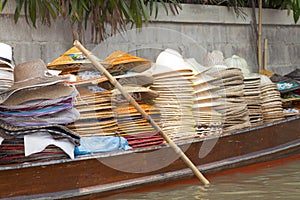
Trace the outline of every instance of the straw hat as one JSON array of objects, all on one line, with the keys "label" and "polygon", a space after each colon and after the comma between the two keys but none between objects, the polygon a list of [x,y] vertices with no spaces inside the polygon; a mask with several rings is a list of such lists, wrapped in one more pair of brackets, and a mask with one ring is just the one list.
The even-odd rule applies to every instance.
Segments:
[{"label": "straw hat", "polygon": [[[48,70],[49,69],[56,70],[64,70],[70,68],[78,67],[78,64],[86,64],[92,67],[92,65],[91,63],[76,46],[74,46],[68,50],[59,57],[57,58],[47,65]],[[87,51],[90,53],[92,52]]]},{"label": "straw hat", "polygon": [[12,48],[11,46],[4,43],[0,43],[0,63],[6,64],[7,65],[12,69],[14,69],[14,65],[12,59]]},{"label": "straw hat", "polygon": [[13,85],[14,79],[13,73],[14,67],[14,65],[12,59],[12,47],[6,44],[2,43],[0,43],[0,92],[1,92],[5,91]]},{"label": "straw hat", "polygon": [[206,66],[223,65],[224,63],[224,57],[223,52],[222,52],[218,50],[214,50],[210,52],[207,52],[204,59],[204,62]]},{"label": "straw hat", "polygon": [[121,72],[123,74],[127,71],[142,72],[148,70],[151,66],[151,61],[138,57],[131,55],[121,51],[115,51],[106,58],[105,61],[108,65],[106,68],[110,73],[119,73]]},{"label": "straw hat", "polygon": [[63,82],[65,78],[54,76],[48,72],[45,64],[42,60],[38,59],[33,61],[27,62],[17,65],[14,69],[14,81],[15,79],[14,85],[4,92],[0,92],[0,103],[2,103],[8,99],[12,94],[18,91],[25,89],[40,87],[48,86]]},{"label": "straw hat", "polygon": [[32,88],[21,90],[14,93],[4,102],[3,101],[3,105],[10,106],[14,106],[22,104],[28,102],[38,100],[42,101],[49,100],[53,100],[62,97],[66,97],[68,96],[74,98],[78,94],[77,90],[73,87],[71,87],[58,83],[59,84],[52,85],[45,87],[41,87],[32,89]]},{"label": "straw hat", "polygon": [[[130,74],[126,74],[113,77],[123,86],[127,85],[136,86],[145,86],[145,87],[153,84],[153,80],[154,82],[152,75],[148,74],[136,73],[128,73]],[[106,80],[98,83],[98,86],[108,90],[110,90],[114,89],[114,87],[107,78]]]},{"label": "straw hat", "polygon": [[[159,96],[159,94],[158,92],[145,87],[131,86],[124,86],[123,88],[130,94],[132,94],[132,96],[135,100],[142,101],[152,100],[157,97]],[[121,92],[117,89],[112,90],[112,92],[113,96],[121,95]],[[124,98],[118,98],[115,100],[123,101],[126,99],[122,96]]]},{"label": "straw hat", "polygon": [[178,52],[172,49],[166,49],[158,55],[155,65],[152,68],[152,74],[157,75],[163,75],[163,74],[167,75],[168,73],[185,72],[192,72],[193,75],[195,72],[194,66],[192,66],[189,62],[191,62],[191,59],[188,63],[185,59],[184,61],[183,57]]}]

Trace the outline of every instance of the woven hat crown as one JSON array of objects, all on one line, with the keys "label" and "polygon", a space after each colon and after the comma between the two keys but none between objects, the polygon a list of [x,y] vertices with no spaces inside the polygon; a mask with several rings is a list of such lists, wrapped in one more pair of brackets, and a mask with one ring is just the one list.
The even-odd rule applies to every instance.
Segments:
[{"label": "woven hat crown", "polygon": [[14,70],[14,78],[15,82],[21,82],[26,81],[37,78],[47,77],[51,76],[46,67],[45,63],[40,59],[32,61],[23,63],[16,66]]}]

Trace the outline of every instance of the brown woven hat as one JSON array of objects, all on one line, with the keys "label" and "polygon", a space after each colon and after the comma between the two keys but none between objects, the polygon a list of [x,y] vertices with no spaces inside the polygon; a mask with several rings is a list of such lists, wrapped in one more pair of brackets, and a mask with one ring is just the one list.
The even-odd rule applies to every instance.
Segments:
[{"label": "brown woven hat", "polygon": [[18,91],[25,89],[41,87],[53,85],[57,83],[60,83],[65,81],[65,79],[61,77],[54,76],[48,72],[45,63],[40,59],[32,61],[23,63],[16,66],[14,70],[14,81],[15,79],[14,85],[4,92],[0,92],[0,103],[2,103],[8,99],[12,94]]},{"label": "brown woven hat", "polygon": [[[143,101],[152,100],[157,97],[159,96],[159,94],[158,92],[145,87],[131,86],[124,86],[123,88],[130,94],[132,94],[132,96],[135,100],[139,101]],[[116,98],[117,95],[121,95],[121,92],[117,89],[115,89],[111,91]],[[123,98],[118,99],[120,100],[124,99],[125,100],[124,96]]]},{"label": "brown woven hat", "polygon": [[57,98],[70,96],[72,93],[76,91],[76,89],[72,87],[67,86],[60,83],[57,84],[44,87],[40,87],[33,89],[25,89],[18,91],[14,93],[4,102],[3,101],[3,105],[10,106],[14,106],[27,102],[35,100],[58,99]]},{"label": "brown woven hat", "polygon": [[111,73],[116,73],[129,71],[142,72],[147,70],[152,66],[151,61],[138,57],[131,55],[121,51],[115,51],[106,58],[105,61],[108,65],[106,68]]},{"label": "brown woven hat", "polygon": [[[148,74],[136,73],[129,73],[131,74],[127,74],[116,76],[115,75],[115,79],[123,86],[127,85],[136,86],[142,86],[146,87],[153,84],[153,79],[152,75]],[[114,89],[114,87],[107,78],[106,80],[98,83],[98,86],[108,90],[110,90]]]}]

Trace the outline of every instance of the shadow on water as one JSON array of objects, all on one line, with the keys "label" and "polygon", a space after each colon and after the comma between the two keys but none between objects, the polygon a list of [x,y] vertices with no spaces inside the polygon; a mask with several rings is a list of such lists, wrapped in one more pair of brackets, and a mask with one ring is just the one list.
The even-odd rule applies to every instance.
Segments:
[{"label": "shadow on water", "polygon": [[205,188],[199,184],[198,180],[192,180],[187,183],[176,184],[154,189],[150,189],[133,193],[117,194],[104,200],[163,200],[167,199],[178,200],[188,199],[203,200],[213,200],[228,199],[232,200],[245,199],[260,199],[264,200],[275,199],[296,200],[300,199],[300,159],[298,156],[297,159],[289,160],[282,160],[275,162],[252,166],[228,171],[208,177],[211,183],[211,187]]}]

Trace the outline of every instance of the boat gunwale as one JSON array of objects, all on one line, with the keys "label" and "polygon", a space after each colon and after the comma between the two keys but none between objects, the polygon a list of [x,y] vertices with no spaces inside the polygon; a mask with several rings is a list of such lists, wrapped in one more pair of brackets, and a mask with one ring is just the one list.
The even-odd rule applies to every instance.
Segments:
[{"label": "boat gunwale", "polygon": [[[75,162],[87,160],[92,159],[97,159],[116,156],[124,155],[128,154],[146,152],[171,147],[166,143],[164,144],[155,146],[140,148],[138,149],[120,150],[112,152],[96,153],[85,155],[78,156],[73,159],[65,159],[46,161],[30,163],[24,163],[5,166],[0,166],[0,171],[17,169],[35,167],[41,167],[45,166],[58,164]],[[295,120],[300,119],[300,114],[295,116],[289,117],[285,119],[269,123],[251,127],[245,128],[230,132],[226,132],[216,135],[201,137],[199,136],[194,138],[176,142],[177,146],[188,145],[193,143],[202,142],[207,140],[211,140],[238,134],[247,134],[248,132],[284,123]]]}]

